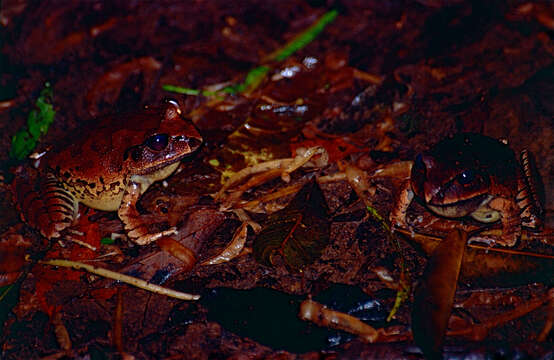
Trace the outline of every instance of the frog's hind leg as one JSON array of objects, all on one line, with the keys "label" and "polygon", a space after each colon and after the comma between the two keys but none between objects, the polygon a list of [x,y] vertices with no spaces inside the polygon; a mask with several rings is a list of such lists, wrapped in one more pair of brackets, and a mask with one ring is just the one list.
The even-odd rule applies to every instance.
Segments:
[{"label": "frog's hind leg", "polygon": [[63,188],[63,187],[51,173],[42,178],[40,177],[34,181],[26,177],[18,177],[14,182],[14,191],[16,202],[22,217],[26,223],[39,230],[42,235],[48,239],[60,237],[60,232],[70,226],[76,217],[78,210],[78,202],[73,195]]},{"label": "frog's hind leg", "polygon": [[522,225],[536,230],[540,231],[542,227],[542,217],[544,213],[540,197],[540,191],[542,188],[534,160],[531,153],[524,149],[521,153],[521,158],[522,172],[518,179],[518,193],[516,199],[516,201],[520,209]]}]

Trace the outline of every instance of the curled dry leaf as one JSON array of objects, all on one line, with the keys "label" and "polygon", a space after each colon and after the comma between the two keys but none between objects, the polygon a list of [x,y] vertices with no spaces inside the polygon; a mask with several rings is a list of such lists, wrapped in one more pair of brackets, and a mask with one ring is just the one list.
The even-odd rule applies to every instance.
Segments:
[{"label": "curled dry leaf", "polygon": [[197,259],[195,253],[190,249],[179,242],[169,237],[163,237],[156,242],[161,249],[172,255],[177,258],[183,262],[182,267],[182,271],[187,272],[193,268],[196,263]]},{"label": "curled dry leaf", "polygon": [[203,262],[201,265],[213,265],[218,264],[229,261],[240,255],[244,247],[247,237],[248,222],[244,222],[236,231],[231,242],[228,245],[221,253]]},{"label": "curled dry leaf", "polygon": [[54,330],[58,343],[62,349],[66,351],[70,350],[72,346],[69,334],[62,320],[61,312],[58,312],[52,316],[51,321],[54,326]]},{"label": "curled dry leaf", "polygon": [[[269,181],[280,176],[286,182],[290,182],[290,174],[302,166],[319,168],[327,165],[328,161],[328,155],[326,151],[323,147],[317,146],[309,148],[300,148],[296,149],[297,155],[293,158],[278,159],[256,164],[252,166],[244,168],[231,176],[214,197],[214,198],[222,203],[220,210],[226,210],[232,208],[239,199],[242,194],[253,187]],[[226,195],[227,190],[231,193]]]},{"label": "curled dry leaf", "polygon": [[442,346],[451,311],[467,239],[467,233],[456,229],[451,232],[435,249],[429,260],[420,285],[416,290],[412,312],[412,330],[415,342],[422,350],[427,359],[442,359]]},{"label": "curled dry leaf", "polygon": [[299,318],[305,321],[309,321],[321,327],[337,329],[343,331],[353,334],[359,337],[363,340],[370,343],[396,342],[410,340],[410,333],[406,331],[401,327],[397,326],[391,326],[384,328],[375,328],[364,322],[357,317],[344,312],[331,309],[322,304],[311,299],[303,301],[300,305]]},{"label": "curled dry leaf", "polygon": [[353,316],[340,312],[329,309],[323,305],[310,299],[301,302],[299,316],[303,320],[307,320],[313,322],[319,326],[332,328],[341,330],[358,335],[365,340],[371,343],[375,342],[378,338],[379,334],[377,330]]},{"label": "curled dry leaf", "polygon": [[[549,294],[548,293],[534,297],[518,305],[512,310],[484,319],[480,319],[479,323],[472,322],[469,324],[460,328],[453,328],[447,332],[447,336],[462,336],[473,341],[483,341],[487,336],[490,330],[526,315],[538,309],[549,301]],[[548,310],[548,304],[546,310]]]},{"label": "curled dry leaf", "polygon": [[313,179],[304,186],[286,208],[270,215],[262,225],[262,230],[258,235],[253,246],[253,252],[257,261],[263,264],[269,265],[273,264],[274,256],[279,253],[284,259],[287,265],[297,270],[317,259],[329,242],[330,221],[327,217],[327,207],[322,193],[316,181]]}]

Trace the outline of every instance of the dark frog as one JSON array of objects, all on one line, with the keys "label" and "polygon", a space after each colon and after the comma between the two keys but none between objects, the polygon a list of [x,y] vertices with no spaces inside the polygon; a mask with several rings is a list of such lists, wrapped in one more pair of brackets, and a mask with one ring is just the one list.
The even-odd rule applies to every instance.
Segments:
[{"label": "dark frog", "polygon": [[448,218],[458,218],[469,216],[480,222],[489,223],[500,221],[502,226],[502,236],[497,239],[485,239],[506,246],[513,246],[520,235],[522,226],[538,229],[541,224],[542,208],[537,196],[536,183],[527,150],[521,153],[521,163],[516,160],[516,156],[510,147],[501,141],[479,134],[461,133],[452,137],[446,138],[427,151],[417,156],[412,166],[410,179],[399,193],[396,203],[391,214],[391,221],[394,226],[407,227],[406,213],[414,195],[423,202],[425,206],[435,214]]}]

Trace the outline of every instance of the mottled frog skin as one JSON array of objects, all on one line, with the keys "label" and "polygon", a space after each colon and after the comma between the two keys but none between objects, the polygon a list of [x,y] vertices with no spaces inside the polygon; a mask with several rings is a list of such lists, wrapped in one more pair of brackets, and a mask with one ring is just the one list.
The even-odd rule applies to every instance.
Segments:
[{"label": "mottled frog skin", "polygon": [[40,161],[39,172],[39,179],[33,183],[21,179],[15,182],[16,199],[25,220],[31,225],[39,229],[46,238],[60,237],[60,232],[71,224],[76,215],[79,203],[97,209],[107,211],[116,211],[123,222],[130,238],[139,244],[147,244],[173,231],[149,234],[147,228],[135,206],[140,197],[152,183],[167,178],[179,165],[179,161],[194,152],[202,144],[202,139],[192,123],[183,119],[178,104],[170,101],[162,106],[147,108],[140,112],[110,116],[101,119],[94,128],[72,138],[65,139],[65,144],[47,152]]},{"label": "mottled frog skin", "polygon": [[425,152],[417,156],[412,167],[410,179],[399,193],[395,206],[391,214],[391,222],[396,226],[407,227],[406,212],[414,196],[435,214],[448,218],[458,218],[469,216],[483,223],[501,222],[503,233],[499,239],[485,239],[506,246],[513,246],[521,233],[521,226],[540,228],[542,209],[536,195],[536,187],[529,170],[529,155],[526,151],[522,152],[522,164],[518,162],[513,151],[503,142],[483,135],[470,133],[461,133],[441,141]]}]

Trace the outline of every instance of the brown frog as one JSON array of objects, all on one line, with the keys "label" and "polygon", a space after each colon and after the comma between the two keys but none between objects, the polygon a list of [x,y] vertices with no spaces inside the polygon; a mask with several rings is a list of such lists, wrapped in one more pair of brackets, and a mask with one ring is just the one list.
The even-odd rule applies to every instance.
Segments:
[{"label": "brown frog", "polygon": [[490,239],[476,238],[479,240],[492,241],[505,246],[513,246],[521,233],[521,225],[537,229],[541,226],[542,208],[537,196],[536,183],[532,174],[533,170],[528,151],[522,151],[521,164],[517,161],[514,152],[503,142],[483,135],[471,133],[461,133],[443,140],[427,151],[417,156],[412,166],[410,179],[405,184],[397,197],[396,204],[390,216],[393,226],[408,227],[405,216],[414,196],[435,214],[448,218],[458,218],[469,216],[480,222],[489,223],[500,221],[502,226],[502,236],[498,239]]},{"label": "brown frog", "polygon": [[162,106],[147,108],[140,112],[106,117],[100,120],[95,128],[69,139],[68,143],[46,153],[40,160],[38,180],[31,180],[22,176],[14,182],[14,190],[17,202],[25,221],[37,229],[47,238],[59,237],[61,231],[70,226],[77,214],[79,203],[97,209],[107,211],[117,211],[130,238],[138,244],[147,244],[175,231],[171,230],[150,234],[135,205],[140,197],[152,183],[166,178],[177,169],[180,160],[194,152],[202,144],[202,139],[192,123],[183,119],[177,103],[170,101]]}]

